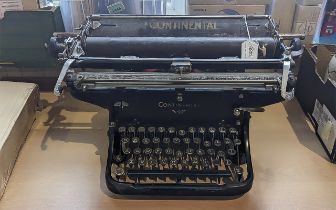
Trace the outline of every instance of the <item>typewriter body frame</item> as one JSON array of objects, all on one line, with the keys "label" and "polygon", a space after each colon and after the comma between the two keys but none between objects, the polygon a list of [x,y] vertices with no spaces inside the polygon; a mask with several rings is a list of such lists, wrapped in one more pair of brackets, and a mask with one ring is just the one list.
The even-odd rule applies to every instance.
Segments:
[{"label": "typewriter body frame", "polygon": [[[252,187],[253,175],[249,141],[249,128],[250,112],[263,112],[262,107],[293,98],[295,79],[290,70],[294,54],[302,49],[298,43],[302,35],[280,35],[270,16],[129,16],[95,15],[89,17],[77,34],[57,34],[51,40],[51,46],[59,58],[65,62],[54,90],[56,95],[60,95],[65,83],[74,97],[83,101],[98,105],[109,110],[109,144],[106,177],[107,186],[114,193],[126,195],[238,196],[244,194]],[[111,175],[115,161],[115,153],[121,153],[119,148],[121,139],[118,128],[140,125],[185,128],[189,125],[200,126],[233,126],[239,131],[242,141],[239,147],[244,158],[235,164],[245,164],[247,174],[239,181],[228,184],[201,183],[180,183],[179,177],[177,183],[163,184],[143,183],[139,181],[132,183],[120,181]],[[257,59],[241,58],[244,49],[241,44],[246,41],[258,42]],[[295,39],[290,46],[285,46],[283,40]]]}]

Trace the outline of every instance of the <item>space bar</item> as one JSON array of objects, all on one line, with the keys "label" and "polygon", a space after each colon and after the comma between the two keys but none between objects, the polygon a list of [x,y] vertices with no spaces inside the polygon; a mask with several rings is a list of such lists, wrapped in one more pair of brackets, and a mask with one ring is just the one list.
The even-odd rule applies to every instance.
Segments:
[{"label": "space bar", "polygon": [[211,177],[215,178],[222,177],[231,177],[231,172],[226,170],[210,171],[193,171],[173,170],[128,170],[127,173],[130,178],[149,177],[175,177],[179,178],[188,177],[199,177],[199,178],[203,177],[207,177],[211,178]]}]

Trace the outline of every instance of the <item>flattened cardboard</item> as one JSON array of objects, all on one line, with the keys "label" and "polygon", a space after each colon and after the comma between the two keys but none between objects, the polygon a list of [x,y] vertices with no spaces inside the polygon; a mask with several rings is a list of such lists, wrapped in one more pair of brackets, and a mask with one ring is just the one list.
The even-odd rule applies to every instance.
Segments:
[{"label": "flattened cardboard", "polygon": [[0,97],[2,102],[0,104],[0,114],[1,118],[0,123],[0,198],[1,198],[5,190],[8,181],[14,166],[21,147],[25,141],[28,134],[35,119],[36,108],[39,100],[39,93],[37,85],[29,83],[24,83],[6,82],[2,81],[0,84]]}]

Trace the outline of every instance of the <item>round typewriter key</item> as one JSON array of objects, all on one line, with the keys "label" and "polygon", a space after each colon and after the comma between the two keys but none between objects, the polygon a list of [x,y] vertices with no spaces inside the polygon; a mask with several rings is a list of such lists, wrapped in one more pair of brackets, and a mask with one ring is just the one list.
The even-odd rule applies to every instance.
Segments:
[{"label": "round typewriter key", "polygon": [[161,155],[162,153],[162,149],[160,148],[156,148],[155,147],[154,152],[156,155]]},{"label": "round typewriter key", "polygon": [[139,148],[135,148],[133,151],[134,154],[137,155],[141,154],[141,149]]},{"label": "round typewriter key", "polygon": [[170,163],[170,164],[172,167],[176,167],[178,164],[178,162],[176,158],[171,158]]},{"label": "round typewriter key", "polygon": [[183,152],[179,150],[177,151],[176,152],[176,156],[179,158],[183,157]]},{"label": "round typewriter key", "polygon": [[167,148],[166,147],[165,152],[167,155],[172,155],[173,153],[173,149],[171,148]]},{"label": "round typewriter key", "polygon": [[190,144],[191,140],[190,138],[183,138],[183,142],[186,144]]},{"label": "round typewriter key", "polygon": [[220,140],[216,140],[215,139],[214,144],[216,147],[220,147],[221,145],[221,141]]},{"label": "round typewriter key", "polygon": [[119,127],[118,130],[119,133],[123,133],[126,132],[126,127]]},{"label": "round typewriter key", "polygon": [[169,133],[171,134],[175,133],[175,128],[173,127],[169,127],[168,130]]},{"label": "round typewriter key", "polygon": [[189,126],[188,131],[193,134],[194,132],[195,134],[196,130],[194,127],[190,127]]},{"label": "round typewriter key", "polygon": [[158,138],[153,138],[153,143],[155,144],[159,144],[160,143],[160,139]]},{"label": "round typewriter key", "polygon": [[160,127],[159,126],[158,131],[161,133],[165,132],[165,128],[164,127]]},{"label": "round typewriter key", "polygon": [[151,142],[149,138],[144,138],[142,141],[143,144],[146,145],[150,144],[150,142]]},{"label": "round typewriter key", "polygon": [[234,141],[233,141],[236,146],[242,145],[241,144],[241,140],[239,139],[234,139]]},{"label": "round typewriter key", "polygon": [[220,156],[221,158],[225,157],[225,152],[220,150],[220,152],[219,150],[217,154],[219,158]]},{"label": "round typewriter key", "polygon": [[163,158],[160,160],[160,164],[164,166],[168,164],[168,159],[167,158]]},{"label": "round typewriter key", "polygon": [[203,160],[202,162],[201,160],[202,167],[206,169],[209,169],[209,162],[207,160]]},{"label": "round typewriter key", "polygon": [[236,150],[235,150],[231,148],[229,149],[228,149],[227,153],[228,151],[228,155],[232,156],[236,155]]},{"label": "round typewriter key", "polygon": [[128,128],[128,132],[130,133],[134,133],[136,129],[134,129],[136,128],[132,126]]},{"label": "round typewriter key", "polygon": [[117,176],[121,176],[125,175],[125,172],[123,168],[119,167],[117,167],[116,170],[116,174]]},{"label": "round typewriter key", "polygon": [[142,158],[139,158],[138,161],[139,166],[145,166],[146,164],[146,160]]},{"label": "round typewriter key", "polygon": [[205,132],[205,128],[204,127],[200,127],[198,130],[198,131],[200,134],[204,134]]},{"label": "round typewriter key", "polygon": [[163,138],[163,143],[165,144],[169,144],[170,142],[170,138]]},{"label": "round typewriter key", "polygon": [[214,134],[216,131],[217,130],[213,127],[209,127],[209,129],[208,129],[211,134]]},{"label": "round typewriter key", "polygon": [[197,155],[201,156],[205,155],[205,154],[204,150],[200,149],[197,149],[196,152]]},{"label": "round typewriter key", "polygon": [[228,138],[225,138],[224,141],[225,145],[231,145],[232,144],[232,140]]},{"label": "round typewriter key", "polygon": [[129,142],[129,138],[122,138],[121,142],[124,144],[130,143]]},{"label": "round typewriter key", "polygon": [[174,138],[173,139],[173,143],[176,144],[180,144],[181,141],[180,138],[176,138],[178,137]]},{"label": "round typewriter key", "polygon": [[178,133],[180,136],[184,136],[186,134],[185,130],[179,130]]},{"label": "round typewriter key", "polygon": [[149,164],[149,165],[153,166],[157,165],[158,162],[156,158],[150,158],[148,162]]},{"label": "round typewriter key", "polygon": [[226,128],[224,127],[219,127],[219,132],[223,134],[224,133],[226,133]]},{"label": "round typewriter key", "polygon": [[145,148],[143,152],[144,152],[144,154],[148,155],[152,154],[152,149],[150,148]]},{"label": "round typewriter key", "polygon": [[232,163],[233,162],[229,159],[226,159],[224,163],[225,163],[226,166],[230,166]]},{"label": "round typewriter key", "polygon": [[193,141],[194,143],[199,145],[200,143],[201,145],[201,139],[199,138],[194,138]]},{"label": "round typewriter key", "polygon": [[236,134],[237,132],[236,128],[231,127],[229,130],[230,133],[232,134]]},{"label": "round typewriter key", "polygon": [[154,127],[148,127],[148,131],[151,133],[155,132],[156,130],[156,128]]},{"label": "round typewriter key", "polygon": [[191,155],[195,152],[194,151],[192,148],[187,148],[186,150],[186,154]]},{"label": "round typewriter key", "polygon": [[183,159],[181,161],[181,165],[184,167],[188,167],[189,166],[188,161],[189,160]]},{"label": "round typewriter key", "polygon": [[213,149],[208,149],[207,152],[210,156],[214,156],[215,154],[215,150]]},{"label": "round typewriter key", "polygon": [[191,161],[191,163],[193,166],[197,166],[199,163],[199,161],[197,157],[193,157]]},{"label": "round typewriter key", "polygon": [[138,130],[138,132],[145,132],[145,127],[139,127]]},{"label": "round typewriter key", "polygon": [[127,147],[128,148],[123,149],[123,153],[126,155],[131,154],[132,151],[131,148]]},{"label": "round typewriter key", "polygon": [[220,166],[220,160],[221,159],[217,158],[213,160],[213,165],[217,167]]},{"label": "round typewriter key", "polygon": [[140,141],[141,140],[137,137],[133,137],[132,140],[133,145],[134,144],[138,144]]},{"label": "round typewriter key", "polygon": [[243,168],[239,166],[235,166],[237,167],[234,167],[234,170],[236,174],[241,175],[243,174]]},{"label": "round typewriter key", "polygon": [[203,147],[210,147],[211,146],[211,142],[209,141],[204,141],[203,145],[205,146]]},{"label": "round typewriter key", "polygon": [[114,158],[116,162],[121,162],[123,159],[122,155],[116,155]]},{"label": "round typewriter key", "polygon": [[135,160],[132,158],[130,158],[127,162],[127,164],[131,167],[133,167],[135,164]]}]

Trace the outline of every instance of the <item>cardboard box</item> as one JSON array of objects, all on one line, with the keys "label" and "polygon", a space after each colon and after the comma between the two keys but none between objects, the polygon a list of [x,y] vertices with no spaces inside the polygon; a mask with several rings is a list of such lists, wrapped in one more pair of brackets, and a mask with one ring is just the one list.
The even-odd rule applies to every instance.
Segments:
[{"label": "cardboard box", "polygon": [[323,0],[296,0],[297,3],[301,5],[307,6],[311,5],[315,5],[322,4],[323,2]]},{"label": "cardboard box", "polygon": [[0,0],[0,18],[1,20],[4,16],[4,13],[7,11],[18,11],[23,10],[22,0],[21,2],[21,0]]},{"label": "cardboard box", "polygon": [[272,13],[272,18],[274,19],[276,23],[279,27],[279,32],[282,33],[290,33],[292,29],[293,20],[295,11],[295,0],[274,0],[271,15]]},{"label": "cardboard box", "polygon": [[264,5],[190,5],[189,8],[189,14],[192,15],[248,15],[246,14],[253,15],[261,15],[265,14],[265,13],[266,6]]},{"label": "cardboard box", "polygon": [[28,83],[22,83],[6,82],[2,81],[0,84],[0,96],[2,103],[0,103],[0,113],[1,117],[0,126],[0,197],[1,199],[14,166],[21,147],[25,141],[26,137],[28,134],[35,119],[36,110],[39,100],[39,93],[37,85]]},{"label": "cardboard box", "polygon": [[319,5],[315,6],[305,6],[297,4],[296,6],[296,10],[294,18],[292,32],[294,33],[298,33],[305,34],[306,36],[305,43],[310,43],[312,42],[312,38],[315,33],[318,19],[321,8]]},{"label": "cardboard box", "polygon": [[317,22],[318,20],[321,9],[321,7],[320,5],[310,6],[305,6],[297,4],[296,7],[295,14],[294,18],[293,23],[304,22]]},{"label": "cardboard box", "polygon": [[39,9],[39,5],[38,0],[22,0],[23,8],[23,10],[37,10]]},{"label": "cardboard box", "polygon": [[189,5],[218,5],[225,4],[242,5],[261,5],[272,4],[272,0],[189,0]]}]

